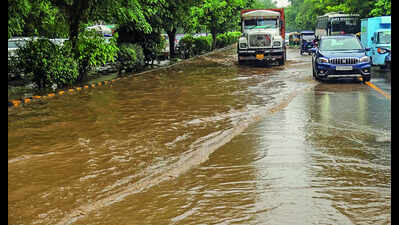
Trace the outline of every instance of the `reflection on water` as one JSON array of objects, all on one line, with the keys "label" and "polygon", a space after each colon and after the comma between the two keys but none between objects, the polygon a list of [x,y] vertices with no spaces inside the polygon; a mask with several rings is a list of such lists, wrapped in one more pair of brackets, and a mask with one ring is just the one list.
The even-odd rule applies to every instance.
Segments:
[{"label": "reflection on water", "polygon": [[390,119],[390,111],[381,111],[381,101],[364,86],[355,83],[347,86],[317,85],[313,90],[308,58],[294,55],[284,68],[237,67],[235,48],[141,76],[134,76],[100,88],[55,98],[48,101],[8,110],[8,224],[255,224],[378,224],[390,218],[390,142],[377,142],[375,136],[387,135],[391,128],[385,122]]}]

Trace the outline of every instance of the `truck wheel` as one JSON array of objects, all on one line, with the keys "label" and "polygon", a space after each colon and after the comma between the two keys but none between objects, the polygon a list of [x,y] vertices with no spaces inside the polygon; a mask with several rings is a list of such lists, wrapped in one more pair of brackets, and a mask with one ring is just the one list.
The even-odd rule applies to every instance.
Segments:
[{"label": "truck wheel", "polygon": [[286,57],[286,52],[284,49],[284,54],[282,59],[278,60],[279,65],[282,66],[280,65],[285,65]]}]

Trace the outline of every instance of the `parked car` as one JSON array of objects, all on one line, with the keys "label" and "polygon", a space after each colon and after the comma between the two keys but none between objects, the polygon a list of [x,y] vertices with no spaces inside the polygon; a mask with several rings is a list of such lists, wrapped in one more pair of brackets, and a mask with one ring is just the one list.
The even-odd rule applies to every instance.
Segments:
[{"label": "parked car", "polygon": [[300,54],[303,55],[303,53],[308,53],[309,55],[311,54],[310,49],[314,47],[315,47],[315,45],[314,40],[316,39],[315,32],[313,31],[302,31],[300,34]]},{"label": "parked car", "polygon": [[8,56],[15,56],[16,52],[16,50],[20,47],[24,46],[26,43],[27,42],[33,38],[25,37],[19,37],[17,38],[12,38],[8,39]]},{"label": "parked car", "polygon": [[351,78],[362,77],[364,82],[369,81],[371,76],[371,62],[370,57],[365,54],[370,49],[363,47],[358,38],[354,35],[336,35],[332,36],[321,36],[318,47],[311,50],[314,53],[312,57],[312,65],[313,77],[317,80],[325,80],[331,78]]},{"label": "parked car", "polygon": [[[16,37],[14,38],[8,39],[8,54],[9,56],[13,56],[16,54],[16,50],[20,47],[24,46],[28,41],[35,40],[39,39],[39,37]],[[52,39],[48,39],[55,44],[60,45],[62,46],[65,41],[69,39],[63,38],[56,38]]]}]

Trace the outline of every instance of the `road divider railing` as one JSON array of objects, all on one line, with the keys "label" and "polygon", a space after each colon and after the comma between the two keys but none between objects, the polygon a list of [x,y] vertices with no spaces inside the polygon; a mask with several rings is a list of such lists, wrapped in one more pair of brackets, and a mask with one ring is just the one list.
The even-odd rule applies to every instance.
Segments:
[{"label": "road divider railing", "polygon": [[27,98],[10,100],[8,102],[8,107],[15,107],[22,106],[29,103],[37,101],[43,100],[57,96],[60,96],[68,94],[73,94],[79,92],[83,90],[97,87],[102,86],[110,85],[116,81],[122,79],[126,79],[127,77],[119,77],[114,79],[91,84],[89,85],[85,85],[81,87],[78,87],[70,88],[66,90],[61,90],[54,93],[49,93],[45,95],[39,96],[41,95],[34,95],[32,96]]}]

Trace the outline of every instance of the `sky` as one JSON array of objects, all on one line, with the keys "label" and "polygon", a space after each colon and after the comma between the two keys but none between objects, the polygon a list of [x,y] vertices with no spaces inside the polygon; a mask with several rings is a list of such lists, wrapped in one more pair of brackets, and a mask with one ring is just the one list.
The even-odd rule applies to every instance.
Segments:
[{"label": "sky", "polygon": [[289,5],[289,4],[288,0],[274,0],[277,4],[276,3],[277,7],[285,7]]}]

